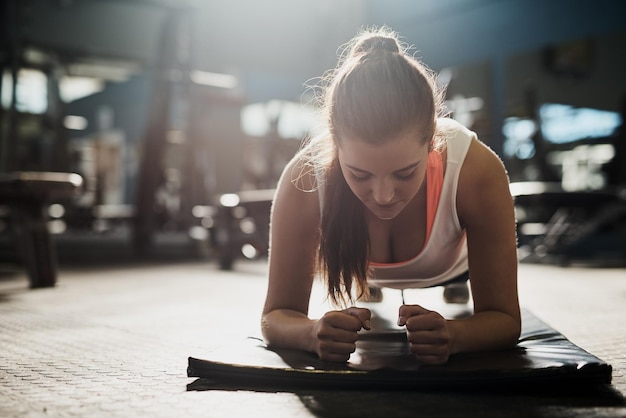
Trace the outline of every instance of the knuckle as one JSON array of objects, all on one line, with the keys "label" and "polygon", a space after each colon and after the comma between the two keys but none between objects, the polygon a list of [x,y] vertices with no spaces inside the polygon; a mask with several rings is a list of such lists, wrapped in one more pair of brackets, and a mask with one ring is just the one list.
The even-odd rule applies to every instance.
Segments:
[{"label": "knuckle", "polygon": [[328,329],[325,327],[320,327],[317,331],[316,336],[318,340],[324,340],[328,339],[329,335]]}]

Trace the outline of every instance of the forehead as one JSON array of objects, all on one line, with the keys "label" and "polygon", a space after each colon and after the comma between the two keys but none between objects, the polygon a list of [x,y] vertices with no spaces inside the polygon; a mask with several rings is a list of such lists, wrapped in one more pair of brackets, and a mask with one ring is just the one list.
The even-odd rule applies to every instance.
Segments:
[{"label": "forehead", "polygon": [[344,138],[337,146],[339,162],[343,165],[347,165],[353,168],[373,173],[387,173],[399,170],[407,166],[427,159],[428,144],[418,141],[415,136],[405,135],[392,140],[386,141],[381,144],[371,144],[358,139],[348,138]]}]

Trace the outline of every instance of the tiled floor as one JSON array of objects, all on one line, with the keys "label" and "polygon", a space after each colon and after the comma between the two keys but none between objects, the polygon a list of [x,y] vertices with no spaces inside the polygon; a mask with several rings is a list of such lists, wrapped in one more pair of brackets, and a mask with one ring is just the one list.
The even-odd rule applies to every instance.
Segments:
[{"label": "tiled floor", "polygon": [[[30,290],[22,271],[4,272],[0,278],[0,417],[88,416],[211,417],[310,417],[423,416],[425,412],[439,411],[435,416],[467,416],[626,417],[626,369],[626,269],[566,268],[524,264],[520,266],[520,294],[523,305],[579,345],[614,366],[613,384],[608,397],[602,398],[534,396],[510,394],[481,395],[446,393],[376,392],[317,392],[275,393],[236,391],[188,391],[186,386],[195,380],[186,377],[186,362],[189,355],[202,356],[225,344],[258,332],[257,323],[265,291],[265,264],[261,262],[239,262],[233,272],[220,271],[211,262],[173,262],[169,264],[104,264],[62,268],[56,288]],[[411,291],[407,296],[423,303],[440,298],[440,288],[422,291]]]}]

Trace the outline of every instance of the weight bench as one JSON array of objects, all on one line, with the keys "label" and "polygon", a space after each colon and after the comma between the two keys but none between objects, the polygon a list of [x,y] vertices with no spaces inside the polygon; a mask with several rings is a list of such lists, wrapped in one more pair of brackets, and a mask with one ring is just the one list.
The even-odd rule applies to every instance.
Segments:
[{"label": "weight bench", "polygon": [[0,174],[0,204],[9,206],[10,210],[9,218],[16,228],[18,251],[27,271],[31,288],[51,287],[55,285],[57,272],[55,248],[51,240],[47,225],[48,217],[47,206],[52,203],[63,202],[76,194],[82,186],[83,180],[80,175],[72,173],[46,172],[10,172]]},{"label": "weight bench", "polygon": [[518,229],[519,244],[530,250],[529,256],[537,261],[554,258],[562,264],[566,264],[573,260],[598,258],[608,262],[622,259],[626,253],[626,236],[619,232],[626,223],[626,191],[617,189],[574,191],[563,190],[560,183],[540,182],[519,182],[510,184],[511,193],[515,200]]}]

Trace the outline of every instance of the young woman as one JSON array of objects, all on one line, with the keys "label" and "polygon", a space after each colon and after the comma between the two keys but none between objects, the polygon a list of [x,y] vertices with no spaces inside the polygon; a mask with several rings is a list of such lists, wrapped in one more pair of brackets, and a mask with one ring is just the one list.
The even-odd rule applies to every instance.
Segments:
[{"label": "young woman", "polygon": [[[451,119],[441,118],[440,98],[430,72],[410,55],[393,31],[385,28],[364,30],[350,42],[335,71],[328,75],[321,99],[327,130],[310,141],[287,165],[279,181],[272,212],[269,265],[269,286],[262,319],[262,333],[269,346],[315,351],[322,360],[347,362],[361,329],[370,329],[371,311],[351,305],[356,299],[367,297],[370,288],[421,288],[470,282],[474,314],[463,320],[449,320],[416,304],[399,306],[398,325],[405,327],[412,354],[424,364],[443,364],[451,355],[461,352],[506,348],[516,344],[521,329],[517,287],[517,254],[514,210],[505,170],[499,158],[476,138],[475,134]],[[318,275],[325,276],[330,297],[339,308],[316,319],[307,317],[313,279]]]}]

